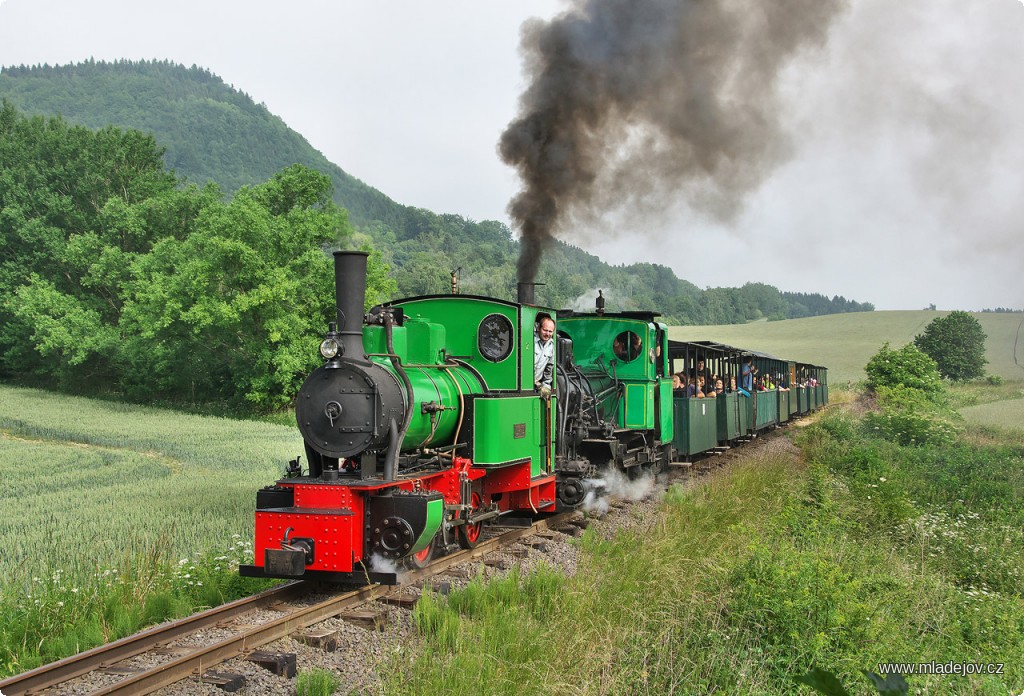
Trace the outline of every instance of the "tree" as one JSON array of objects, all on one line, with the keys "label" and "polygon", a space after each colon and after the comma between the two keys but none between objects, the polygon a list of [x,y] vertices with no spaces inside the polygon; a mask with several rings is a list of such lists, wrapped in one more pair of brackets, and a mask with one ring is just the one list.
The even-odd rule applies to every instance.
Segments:
[{"label": "tree", "polygon": [[[228,205],[212,201],[200,214],[194,231],[185,239],[165,238],[133,265],[130,298],[124,308],[121,327],[126,337],[127,378],[136,391],[155,391],[188,400],[220,400],[237,405],[245,401],[264,411],[290,403],[306,375],[321,362],[316,347],[335,310],[332,259],[323,249],[328,246],[348,246],[353,232],[344,212],[329,200],[330,181],[325,175],[295,164],[264,184],[241,190]],[[395,289],[377,253],[370,254],[367,283],[367,305],[389,298]]]},{"label": "tree", "polygon": [[916,337],[914,341],[915,345],[937,362],[939,371],[943,377],[956,381],[964,381],[984,376],[984,365],[988,362],[984,356],[986,335],[977,319],[967,312],[961,311],[953,311],[949,315],[935,319],[926,327],[924,333]]}]

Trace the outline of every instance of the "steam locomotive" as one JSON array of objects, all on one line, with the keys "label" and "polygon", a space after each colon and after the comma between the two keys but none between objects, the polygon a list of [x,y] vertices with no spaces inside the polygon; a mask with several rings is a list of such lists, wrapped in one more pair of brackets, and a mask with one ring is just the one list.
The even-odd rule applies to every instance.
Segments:
[{"label": "steam locomotive", "polygon": [[[827,370],[717,344],[671,342],[654,312],[605,313],[600,295],[594,312],[556,311],[535,305],[532,285],[520,284],[518,302],[455,293],[420,297],[389,302],[364,313],[367,253],[335,252],[337,316],[319,347],[325,363],[308,376],[297,396],[296,419],[304,441],[305,468],[301,456],[289,463],[283,478],[256,493],[255,563],[240,568],[245,576],[317,579],[340,582],[397,583],[395,561],[422,568],[437,551],[476,546],[485,523],[509,524],[581,505],[602,476],[613,470],[632,478],[657,473],[671,461],[723,447],[827,402]],[[734,392],[715,399],[687,398],[671,388],[673,370],[717,369],[721,375],[736,374],[742,359],[753,360],[761,370],[787,375],[787,384],[812,371],[819,385],[743,395]],[[533,390],[534,326],[545,317],[557,318],[554,398],[543,399]]]}]

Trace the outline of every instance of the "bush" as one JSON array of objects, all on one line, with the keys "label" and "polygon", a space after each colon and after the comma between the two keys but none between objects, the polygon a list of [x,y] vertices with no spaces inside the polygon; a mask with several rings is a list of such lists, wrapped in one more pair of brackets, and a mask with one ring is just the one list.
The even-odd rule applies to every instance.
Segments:
[{"label": "bush", "polygon": [[868,377],[867,382],[868,388],[877,391],[879,387],[891,387],[902,386],[918,390],[930,394],[939,394],[944,390],[936,362],[913,344],[909,344],[898,350],[892,350],[887,342],[869,361],[865,369]]},{"label": "bush", "polygon": [[925,392],[902,385],[892,387],[878,386],[877,391],[879,410],[866,415],[864,421],[868,429],[893,442],[903,445],[937,445],[950,444],[955,441],[962,427],[959,417],[956,413],[940,405]]}]

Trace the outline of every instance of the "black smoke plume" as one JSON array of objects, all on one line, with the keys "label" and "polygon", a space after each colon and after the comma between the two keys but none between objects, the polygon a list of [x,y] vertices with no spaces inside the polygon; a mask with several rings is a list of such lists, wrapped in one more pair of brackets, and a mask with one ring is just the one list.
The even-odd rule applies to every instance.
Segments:
[{"label": "black smoke plume", "polygon": [[738,213],[744,195],[758,186],[775,166],[785,160],[789,148],[777,116],[776,87],[781,70],[801,50],[825,44],[830,24],[844,6],[846,0],[577,0],[570,9],[550,22],[530,20],[521,29],[526,72],[531,83],[521,98],[520,114],[501,136],[500,150],[503,161],[517,168],[524,186],[508,207],[522,240],[517,279],[525,283],[534,280],[544,246],[574,218],[593,220],[612,209],[652,210],[683,199],[695,208],[727,222]]}]

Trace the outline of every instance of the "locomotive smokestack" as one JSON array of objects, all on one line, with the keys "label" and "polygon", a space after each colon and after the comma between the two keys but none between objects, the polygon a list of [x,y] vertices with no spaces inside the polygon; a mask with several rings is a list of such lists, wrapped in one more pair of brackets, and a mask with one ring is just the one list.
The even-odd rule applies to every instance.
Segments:
[{"label": "locomotive smokestack", "polygon": [[535,283],[531,282],[519,282],[517,286],[518,288],[518,302],[521,304],[535,304]]},{"label": "locomotive smokestack", "polygon": [[348,359],[357,362],[367,363],[362,342],[362,332],[364,312],[368,252],[358,251],[334,251],[335,267],[337,323],[344,356]]}]

